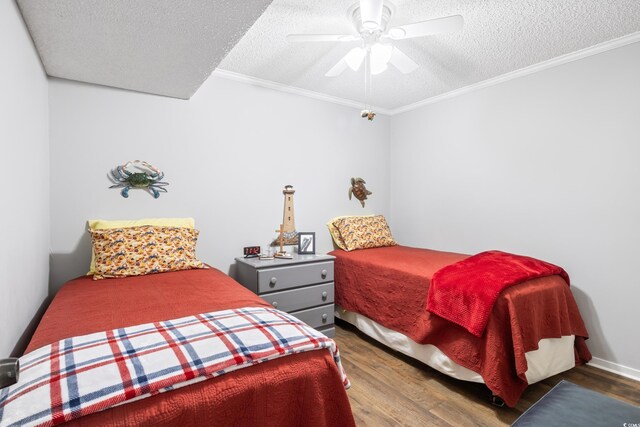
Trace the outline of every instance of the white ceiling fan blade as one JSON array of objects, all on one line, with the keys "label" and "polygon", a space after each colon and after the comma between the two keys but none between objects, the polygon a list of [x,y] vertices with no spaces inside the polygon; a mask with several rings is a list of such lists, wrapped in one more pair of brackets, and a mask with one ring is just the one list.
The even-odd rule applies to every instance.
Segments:
[{"label": "white ceiling fan blade", "polygon": [[322,34],[290,34],[285,37],[288,42],[345,42],[358,40],[361,38],[356,35],[344,35]]},{"label": "white ceiling fan blade", "polygon": [[347,62],[346,62],[345,58],[342,58],[339,62],[332,67],[325,75],[327,77],[335,77],[341,74],[344,70],[348,68]]},{"label": "white ceiling fan blade", "polygon": [[394,66],[401,72],[405,74],[410,73],[414,71],[418,68],[418,64],[396,47],[394,47],[392,51],[391,56],[389,62]]},{"label": "white ceiling fan blade", "polygon": [[353,71],[357,71],[360,67],[365,57],[366,52],[365,49],[358,47],[352,49],[337,63],[324,75],[327,77],[334,77],[340,75],[347,67],[352,69]]},{"label": "white ceiling fan blade", "polygon": [[389,37],[396,40],[425,36],[435,34],[458,31],[462,29],[464,21],[462,16],[458,15],[454,15],[446,17],[434,19],[396,27],[391,28],[388,33]]},{"label": "white ceiling fan blade", "polygon": [[360,0],[360,13],[362,21],[363,27],[370,30],[375,30],[380,28],[381,24],[383,4],[383,0]]}]

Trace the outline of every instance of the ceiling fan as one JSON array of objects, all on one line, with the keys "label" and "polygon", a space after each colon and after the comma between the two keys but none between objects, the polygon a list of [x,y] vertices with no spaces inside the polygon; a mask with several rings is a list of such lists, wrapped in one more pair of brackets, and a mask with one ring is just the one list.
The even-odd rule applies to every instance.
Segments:
[{"label": "ceiling fan", "polygon": [[346,42],[361,41],[361,46],[352,48],[344,57],[324,75],[328,77],[338,76],[348,68],[356,72],[365,61],[365,76],[378,74],[386,70],[389,63],[403,73],[412,73],[419,65],[391,43],[394,41],[461,30],[463,23],[463,18],[459,15],[455,15],[418,22],[389,28],[387,26],[395,10],[394,6],[386,0],[361,0],[348,9],[347,16],[353,24],[357,34],[290,34],[285,38],[291,42]]}]

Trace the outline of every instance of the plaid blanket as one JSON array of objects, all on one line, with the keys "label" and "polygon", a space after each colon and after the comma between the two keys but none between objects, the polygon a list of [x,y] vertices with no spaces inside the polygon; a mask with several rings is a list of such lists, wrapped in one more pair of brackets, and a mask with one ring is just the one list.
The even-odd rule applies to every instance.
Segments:
[{"label": "plaid blanket", "polygon": [[275,309],[261,307],[226,310],[118,329],[65,339],[40,348],[20,358],[20,382],[0,391],[0,426],[54,425],[114,406],[188,385],[259,363],[290,354],[326,348],[331,352],[346,389],[350,386],[341,364],[339,352],[334,341],[290,315]]}]

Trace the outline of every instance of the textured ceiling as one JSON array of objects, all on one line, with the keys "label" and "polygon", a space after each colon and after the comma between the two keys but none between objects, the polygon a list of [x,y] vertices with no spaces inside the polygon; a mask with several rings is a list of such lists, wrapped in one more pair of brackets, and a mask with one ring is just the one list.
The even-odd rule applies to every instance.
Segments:
[{"label": "textured ceiling", "polygon": [[[389,25],[393,26],[456,14],[464,15],[465,28],[459,33],[437,35],[393,42],[421,66],[412,73],[405,76],[392,67],[373,78],[372,104],[389,110],[394,109],[607,41],[640,31],[640,0],[391,0],[396,10]],[[357,73],[348,69],[338,77],[327,78],[323,75],[350,49],[359,43],[289,43],[284,39],[288,33],[355,33],[345,12],[356,0],[274,0],[265,12],[219,65],[220,69],[355,101],[364,102],[363,66]]]},{"label": "textured ceiling", "polygon": [[225,56],[263,12],[272,0],[29,0],[17,0],[22,13],[48,75],[68,79],[186,99],[192,96]]}]

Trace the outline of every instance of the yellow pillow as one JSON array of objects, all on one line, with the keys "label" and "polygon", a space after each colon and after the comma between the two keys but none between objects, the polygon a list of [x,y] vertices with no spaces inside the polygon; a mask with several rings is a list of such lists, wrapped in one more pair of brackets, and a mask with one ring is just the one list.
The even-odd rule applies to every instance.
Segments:
[{"label": "yellow pillow", "polygon": [[388,225],[383,215],[380,215],[365,217],[347,217],[335,220],[333,224],[338,231],[347,251],[361,249],[391,246],[397,245],[392,236]]},{"label": "yellow pillow", "polygon": [[[93,220],[88,220],[89,230],[110,229],[141,226],[144,225],[177,227],[195,228],[195,220],[192,218],[144,218],[146,219],[128,220],[103,220],[99,219]],[[87,275],[91,275],[95,273],[95,252],[92,244],[92,256],[90,265],[90,269]]]},{"label": "yellow pillow", "polygon": [[204,264],[195,257],[195,253],[198,231],[192,228],[152,226],[140,226],[124,228],[90,230],[95,251],[95,269],[94,280],[112,277],[124,277],[197,268],[205,268]]}]

